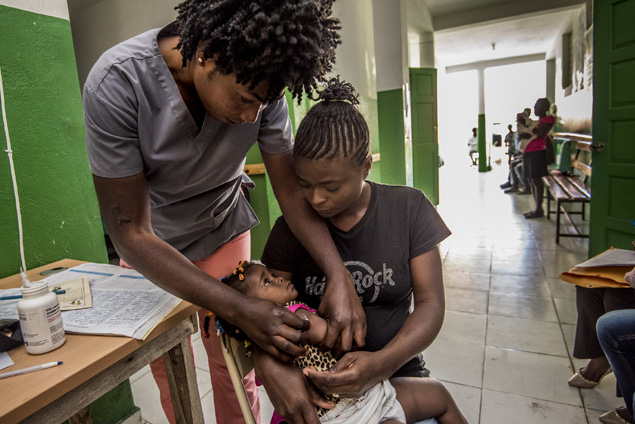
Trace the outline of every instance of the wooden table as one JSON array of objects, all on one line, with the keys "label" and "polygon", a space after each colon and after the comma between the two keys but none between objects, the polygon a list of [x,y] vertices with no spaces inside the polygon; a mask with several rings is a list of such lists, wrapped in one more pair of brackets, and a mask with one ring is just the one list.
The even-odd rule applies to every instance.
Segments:
[{"label": "wooden table", "polygon": [[[15,365],[0,372],[4,372],[56,361],[63,361],[63,365],[0,380],[0,423],[11,424],[20,422],[49,424],[61,422],[78,414],[85,414],[88,405],[115,387],[155,359],[163,355],[166,366],[177,422],[188,423],[203,423],[203,416],[200,402],[189,338],[197,329],[195,313],[199,308],[183,300],[151,333],[144,341],[126,337],[66,334],[66,344],[51,352],[40,355],[27,354],[24,345],[8,352]],[[40,272],[57,267],[69,267],[80,265],[81,261],[66,259],[26,272],[32,282],[42,279]],[[0,289],[19,287],[22,283],[18,274],[0,280]]]}]

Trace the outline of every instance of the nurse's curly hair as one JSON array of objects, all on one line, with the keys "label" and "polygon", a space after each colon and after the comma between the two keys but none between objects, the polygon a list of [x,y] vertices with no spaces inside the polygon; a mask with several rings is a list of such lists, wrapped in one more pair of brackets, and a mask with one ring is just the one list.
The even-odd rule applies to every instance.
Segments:
[{"label": "nurse's curly hair", "polygon": [[351,157],[355,163],[361,166],[368,157],[370,150],[370,136],[368,124],[361,113],[356,107],[359,103],[357,94],[351,84],[341,81],[338,76],[327,81],[323,89],[312,99],[320,101],[310,109],[299,125],[296,135],[293,152],[293,158],[322,159],[332,159],[339,156]]},{"label": "nurse's curly hair", "polygon": [[277,99],[286,87],[300,103],[303,90],[310,95],[326,73],[330,71],[335,60],[335,48],[341,41],[339,20],[331,16],[333,0],[187,0],[176,6],[179,41],[177,46],[183,57],[183,66],[195,59],[196,50],[201,50],[206,58],[212,58],[223,74],[234,74],[239,84],[249,84],[252,90],[259,82],[266,81],[270,84],[265,100],[269,102]]}]

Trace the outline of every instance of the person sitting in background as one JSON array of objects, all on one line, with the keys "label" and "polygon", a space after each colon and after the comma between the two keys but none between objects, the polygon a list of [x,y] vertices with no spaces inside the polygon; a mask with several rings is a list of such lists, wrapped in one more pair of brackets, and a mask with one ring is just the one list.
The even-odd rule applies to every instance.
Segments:
[{"label": "person sitting in background", "polygon": [[[626,406],[617,408],[600,416],[600,421],[605,424],[632,424],[635,407],[635,309],[623,309],[623,310],[608,312],[599,318],[596,327],[599,342],[616,377],[618,387],[624,399]],[[626,281],[635,289],[635,268],[625,275]]]},{"label": "person sitting in background", "polygon": [[[467,423],[447,389],[437,380],[430,378],[414,378],[403,377],[380,381],[365,391],[362,396],[355,398],[343,398],[321,394],[317,397],[316,411],[322,422],[331,424],[346,423],[366,423],[405,424],[408,416],[408,422],[418,421],[434,417],[440,424]],[[310,368],[318,372],[327,372],[337,362],[330,351],[322,352],[317,346],[324,340],[328,324],[326,320],[318,315],[316,310],[300,302],[295,302],[298,292],[292,282],[276,275],[261,263],[255,261],[249,262],[241,261],[233,273],[221,280],[228,286],[246,295],[268,300],[283,306],[311,324],[307,332],[306,355],[296,358],[295,363],[302,370]],[[219,319],[221,329],[242,339],[240,331],[223,320]],[[277,424],[284,422],[284,418],[274,412],[271,424]],[[257,349],[254,354],[259,354]]]},{"label": "person sitting in background", "polygon": [[478,145],[477,132],[477,128],[473,128],[472,131],[473,135],[472,136],[468,141],[467,146],[468,144],[469,155],[473,166],[477,165],[478,157],[474,158],[474,154],[478,154]]},{"label": "person sitting in background", "polygon": [[[588,359],[587,365],[579,369],[568,381],[569,385],[583,389],[594,389],[604,377],[613,370],[612,364],[605,354],[599,334],[596,329],[600,317],[612,311],[621,311],[635,309],[635,290],[631,288],[617,288],[605,287],[589,288],[576,286],[576,305],[578,313],[573,353],[574,357],[581,359]],[[601,421],[608,424],[621,422],[617,420],[611,421]],[[622,389],[618,379],[618,388]]]},{"label": "person sitting in background", "polygon": [[[512,185],[519,187],[515,194],[524,195],[532,194],[531,193],[527,179],[525,178],[523,162],[523,157],[520,151],[517,156],[512,163]],[[508,193],[511,191],[506,191],[504,192]]]},{"label": "person sitting in background", "polygon": [[509,169],[508,178],[506,182],[500,185],[501,189],[504,189],[506,194],[510,193],[529,194],[528,186],[523,174],[522,165],[522,152],[517,149],[517,144],[516,135],[511,124],[508,127],[508,133],[505,138],[505,143],[508,148],[508,159]]},{"label": "person sitting in background", "polygon": [[[501,189],[504,189],[504,194],[517,193],[522,195],[526,194],[530,194],[528,183],[524,176],[522,151],[519,150],[517,146],[517,134],[512,129],[511,123],[508,127],[508,133],[505,138],[505,143],[508,148],[508,157],[509,169],[508,178],[506,182],[500,185]],[[529,111],[526,108],[524,112]]]}]

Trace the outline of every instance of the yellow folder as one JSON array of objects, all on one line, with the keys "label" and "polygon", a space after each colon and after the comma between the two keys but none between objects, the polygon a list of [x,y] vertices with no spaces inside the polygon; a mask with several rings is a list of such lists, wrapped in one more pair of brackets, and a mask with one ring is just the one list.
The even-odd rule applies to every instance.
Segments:
[{"label": "yellow folder", "polygon": [[631,288],[630,284],[625,279],[625,274],[634,268],[631,266],[606,266],[604,267],[573,267],[568,271],[560,274],[559,278],[564,281],[587,288],[609,287],[618,288]]}]

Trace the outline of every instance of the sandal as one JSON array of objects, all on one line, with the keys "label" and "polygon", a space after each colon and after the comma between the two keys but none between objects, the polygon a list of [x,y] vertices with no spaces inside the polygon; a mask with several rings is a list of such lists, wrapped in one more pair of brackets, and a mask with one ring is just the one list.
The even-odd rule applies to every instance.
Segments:
[{"label": "sandal", "polygon": [[604,424],[633,424],[626,420],[618,413],[617,408],[603,414],[599,418],[600,422]]},{"label": "sandal", "polygon": [[528,219],[530,219],[544,217],[544,212],[542,211],[534,211],[528,214],[525,214],[525,218]]},{"label": "sandal", "polygon": [[582,367],[568,380],[568,384],[571,386],[586,389],[590,389],[596,387],[601,381],[605,376],[612,372],[612,369],[609,367],[600,377],[597,381],[593,381],[586,378],[583,374],[586,368],[587,367]]}]

